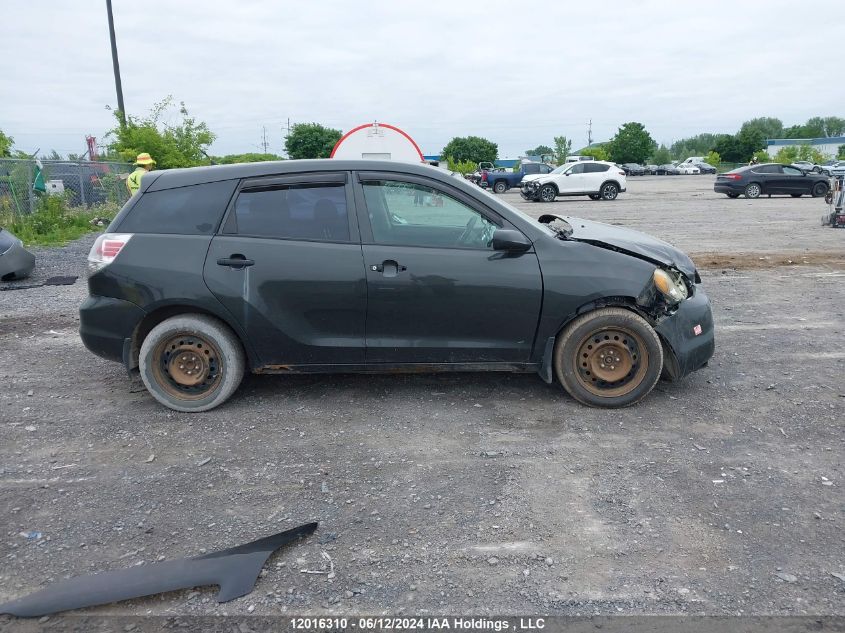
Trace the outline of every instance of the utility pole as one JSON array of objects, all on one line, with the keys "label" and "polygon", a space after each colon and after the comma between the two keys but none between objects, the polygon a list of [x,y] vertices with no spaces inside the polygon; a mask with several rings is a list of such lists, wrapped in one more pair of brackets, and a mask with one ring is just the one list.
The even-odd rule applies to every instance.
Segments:
[{"label": "utility pole", "polygon": [[117,49],[111,0],[106,0],[107,12],[114,74],[117,97],[119,116],[121,127],[125,127],[126,123],[126,118],[120,73]]},{"label": "utility pole", "polygon": [[588,147],[593,144],[592,143],[592,133],[591,129],[592,123],[591,118],[588,123],[587,139],[588,143]]},{"label": "utility pole", "polygon": [[268,143],[266,133],[266,126],[262,126],[263,128],[263,139],[262,143],[263,149],[263,153],[266,154],[268,153]]},{"label": "utility pole", "polygon": [[286,146],[286,142],[288,137],[290,133],[290,119],[288,116],[287,119],[286,127],[282,129],[286,131],[284,138],[284,141],[283,148],[285,151],[285,155],[287,155]]}]

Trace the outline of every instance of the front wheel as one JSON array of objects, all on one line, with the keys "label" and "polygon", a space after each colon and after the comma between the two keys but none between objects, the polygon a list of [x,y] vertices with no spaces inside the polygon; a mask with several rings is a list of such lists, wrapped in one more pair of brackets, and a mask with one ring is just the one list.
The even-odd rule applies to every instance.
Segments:
[{"label": "front wheel", "polygon": [[557,193],[553,185],[548,184],[542,186],[539,192],[540,199],[544,202],[552,202],[555,200]]},{"label": "front wheel", "polygon": [[554,364],[557,378],[569,394],[578,401],[589,406],[614,408],[632,405],[646,396],[659,380],[663,365],[663,351],[659,337],[647,321],[632,311],[622,308],[613,307],[600,309],[583,315],[568,325],[558,338],[554,351]]},{"label": "front wheel", "polygon": [[828,190],[827,184],[823,182],[818,182],[813,186],[811,194],[814,197],[820,197],[825,196]]},{"label": "front wheel", "polygon": [[205,315],[195,314],[184,314],[167,319],[154,327],[141,344],[139,363],[141,377],[147,389],[156,400],[173,410],[185,412],[197,412],[210,410],[225,402],[237,389],[243,377],[245,365],[245,355],[242,345],[232,330],[219,320]]},{"label": "front wheel", "polygon": [[603,184],[600,194],[601,198],[605,200],[612,200],[616,199],[619,193],[619,187],[615,183],[610,182]]},{"label": "front wheel", "polygon": [[507,184],[503,181],[497,181],[493,187],[493,191],[498,194],[502,194],[506,192],[507,188]]},{"label": "front wheel", "polygon": [[738,198],[740,194],[732,192],[726,193],[727,197],[734,199]]},{"label": "front wheel", "polygon": [[761,186],[757,183],[751,183],[746,186],[745,191],[745,197],[749,199],[754,199],[758,198],[761,194],[762,190]]},{"label": "front wheel", "polygon": [[800,193],[794,193],[790,194],[793,198],[799,198],[803,195]]},{"label": "front wheel", "polygon": [[599,200],[601,199],[601,195],[599,194],[588,194],[589,198],[592,200]]}]

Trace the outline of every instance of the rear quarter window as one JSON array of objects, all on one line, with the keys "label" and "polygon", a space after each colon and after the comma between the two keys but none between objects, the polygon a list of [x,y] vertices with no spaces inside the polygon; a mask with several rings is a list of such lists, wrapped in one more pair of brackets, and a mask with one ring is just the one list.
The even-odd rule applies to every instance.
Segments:
[{"label": "rear quarter window", "polygon": [[234,191],[238,181],[230,180],[143,193],[115,230],[127,233],[202,235],[214,233]]}]

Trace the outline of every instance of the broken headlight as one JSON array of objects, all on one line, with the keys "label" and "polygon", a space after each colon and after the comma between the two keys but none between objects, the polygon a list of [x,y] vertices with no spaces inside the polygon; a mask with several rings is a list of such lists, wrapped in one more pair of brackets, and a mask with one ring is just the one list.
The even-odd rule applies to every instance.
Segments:
[{"label": "broken headlight", "polygon": [[672,270],[668,270],[657,268],[653,274],[653,281],[656,288],[661,293],[668,304],[674,305],[684,300],[688,297],[688,288],[680,272]]}]

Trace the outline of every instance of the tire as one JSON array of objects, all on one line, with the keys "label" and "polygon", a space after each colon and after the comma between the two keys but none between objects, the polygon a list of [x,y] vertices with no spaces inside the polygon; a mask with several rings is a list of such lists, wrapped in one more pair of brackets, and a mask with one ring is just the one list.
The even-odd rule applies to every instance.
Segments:
[{"label": "tire", "polygon": [[493,189],[494,193],[499,194],[505,193],[508,189],[506,182],[502,181],[498,181],[494,183]]},{"label": "tire", "polygon": [[792,192],[791,197],[795,198],[799,198],[804,194],[799,193],[793,193]]},{"label": "tire", "polygon": [[825,196],[828,190],[828,185],[823,182],[817,182],[813,187],[811,193],[812,197],[821,197]]},{"label": "tire", "polygon": [[622,308],[613,307],[599,309],[581,316],[569,324],[558,337],[554,350],[554,366],[557,378],[566,391],[579,402],[594,407],[615,408],[633,405],[649,394],[660,378],[663,366],[663,350],[659,337],[647,321],[632,311]]},{"label": "tire", "polygon": [[749,199],[754,199],[759,198],[762,192],[762,187],[757,183],[749,183],[746,187],[744,193],[745,197]]},{"label": "tire", "polygon": [[[225,402],[237,389],[243,377],[245,368],[245,354],[239,339],[229,327],[217,319],[209,316],[197,314],[184,314],[164,320],[151,330],[141,345],[139,361],[141,378],[150,394],[160,403],[174,410],[184,412],[198,412],[210,410]],[[178,366],[179,360],[187,361]]]},{"label": "tire", "polygon": [[740,194],[738,193],[731,192],[726,194],[728,198],[734,199],[738,198]]},{"label": "tire", "polygon": [[599,194],[588,194],[589,198],[592,200],[599,200],[601,199],[601,195]]},{"label": "tire", "polygon": [[546,184],[541,187],[539,191],[539,199],[544,202],[552,202],[556,199],[557,192],[554,186],[550,184]]},{"label": "tire", "polygon": [[604,200],[615,200],[618,196],[619,192],[619,188],[617,184],[612,182],[606,182],[601,186],[600,193],[600,197]]}]

